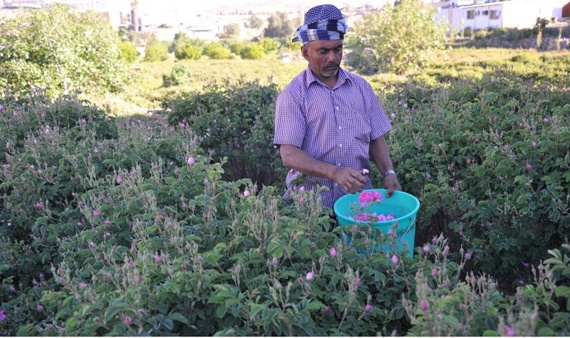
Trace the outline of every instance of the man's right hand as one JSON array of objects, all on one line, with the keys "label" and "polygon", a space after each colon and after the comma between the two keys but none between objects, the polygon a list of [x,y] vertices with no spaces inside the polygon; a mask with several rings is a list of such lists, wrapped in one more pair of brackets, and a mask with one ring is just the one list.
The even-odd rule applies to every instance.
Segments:
[{"label": "man's right hand", "polygon": [[345,167],[338,167],[335,171],[335,176],[334,181],[338,184],[345,190],[349,193],[361,192],[364,188],[367,182],[367,178],[361,172],[351,168]]}]

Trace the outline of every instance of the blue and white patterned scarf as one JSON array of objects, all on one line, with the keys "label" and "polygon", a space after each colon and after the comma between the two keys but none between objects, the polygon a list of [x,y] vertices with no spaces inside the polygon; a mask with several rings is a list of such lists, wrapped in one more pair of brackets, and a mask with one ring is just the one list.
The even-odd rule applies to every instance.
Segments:
[{"label": "blue and white patterned scarf", "polygon": [[333,5],[319,5],[308,10],[304,18],[304,24],[297,29],[296,35],[292,40],[293,42],[300,41],[304,44],[316,40],[342,40],[347,30],[347,25],[340,10]]}]

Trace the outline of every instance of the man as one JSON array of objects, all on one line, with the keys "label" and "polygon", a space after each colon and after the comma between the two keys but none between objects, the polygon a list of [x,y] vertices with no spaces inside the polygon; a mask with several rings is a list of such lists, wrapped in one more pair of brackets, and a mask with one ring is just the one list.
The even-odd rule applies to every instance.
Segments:
[{"label": "man", "polygon": [[[304,25],[298,28],[294,41],[302,41],[301,53],[308,62],[308,68],[295,77],[279,95],[276,105],[274,144],[278,147],[284,165],[290,169],[286,181],[288,189],[284,196],[285,201],[290,201],[290,194],[295,188],[315,189],[321,186],[328,188],[320,190],[324,207],[332,207],[337,199],[348,193],[355,193],[372,187],[369,175],[371,159],[383,175],[388,197],[401,188],[396,176],[384,136],[392,127],[379,101],[368,82],[361,77],[345,70],[340,67],[343,51],[343,40],[347,26],[340,10],[332,5],[319,5],[308,10],[304,17]],[[297,178],[304,176],[303,182],[297,185]]]}]

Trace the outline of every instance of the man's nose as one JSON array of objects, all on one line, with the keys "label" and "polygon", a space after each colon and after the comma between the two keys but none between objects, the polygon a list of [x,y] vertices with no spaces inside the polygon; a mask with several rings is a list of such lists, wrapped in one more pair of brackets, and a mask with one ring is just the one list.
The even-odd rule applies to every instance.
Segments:
[{"label": "man's nose", "polygon": [[330,62],[336,62],[337,60],[337,56],[335,52],[333,51],[329,51],[327,54],[327,61]]}]

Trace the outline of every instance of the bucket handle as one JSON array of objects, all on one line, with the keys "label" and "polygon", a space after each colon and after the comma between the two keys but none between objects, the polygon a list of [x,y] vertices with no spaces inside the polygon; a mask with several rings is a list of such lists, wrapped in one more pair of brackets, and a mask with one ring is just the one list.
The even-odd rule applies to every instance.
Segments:
[{"label": "bucket handle", "polygon": [[410,223],[410,224],[401,236],[398,236],[397,244],[399,245],[403,239],[409,232],[413,227],[415,227],[416,216],[414,215],[412,220]]}]

